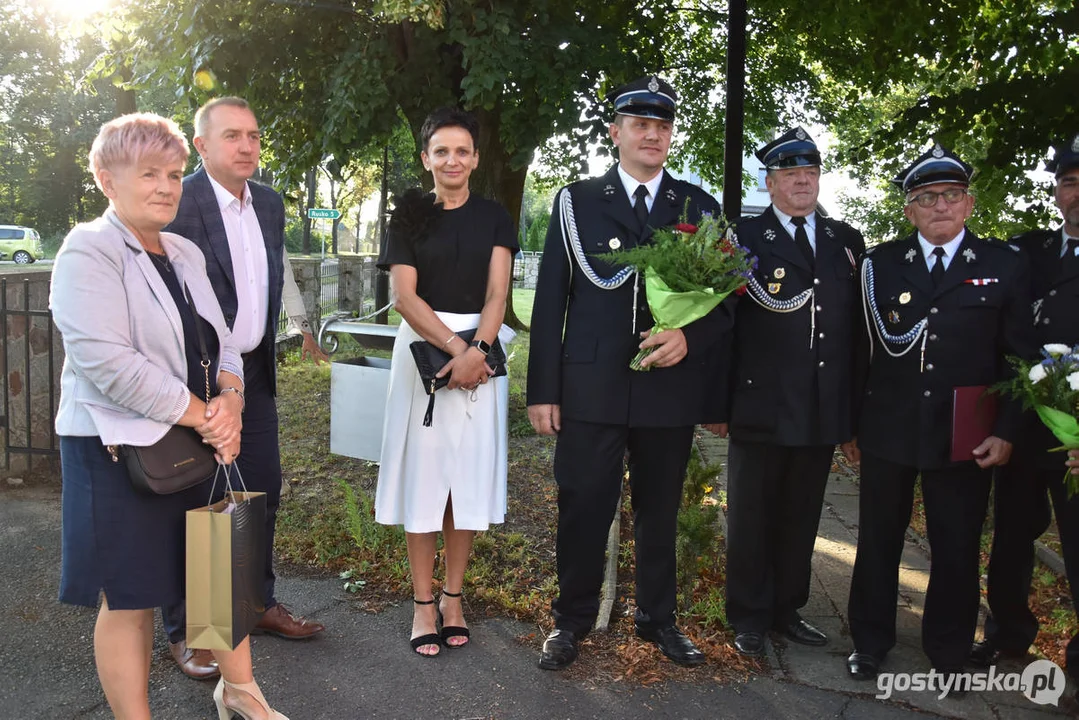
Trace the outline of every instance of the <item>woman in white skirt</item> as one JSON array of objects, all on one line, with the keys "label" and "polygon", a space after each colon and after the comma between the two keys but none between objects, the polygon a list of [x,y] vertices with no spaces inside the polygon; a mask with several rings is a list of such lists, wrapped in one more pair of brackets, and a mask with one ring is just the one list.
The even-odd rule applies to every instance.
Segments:
[{"label": "woman in white skirt", "polygon": [[[423,656],[437,656],[443,644],[452,649],[467,644],[469,636],[462,609],[462,584],[475,533],[503,520],[506,508],[508,386],[506,377],[495,378],[486,354],[498,340],[504,347],[514,334],[502,324],[514,255],[519,249],[510,215],[497,203],[469,194],[469,176],[478,164],[478,123],[470,113],[447,107],[430,114],[421,130],[422,162],[434,179],[434,194],[408,191],[396,204],[378,266],[390,270],[396,308],[403,318],[394,346],[375,508],[377,522],[405,526],[415,605],[411,639],[412,650]],[[438,374],[449,378],[448,387],[436,391],[430,427],[423,422],[430,403],[408,346],[423,339],[453,357]],[[443,533],[446,569],[441,598],[435,607],[432,583],[438,531]],[[476,331],[471,345],[456,333],[468,330]]]}]

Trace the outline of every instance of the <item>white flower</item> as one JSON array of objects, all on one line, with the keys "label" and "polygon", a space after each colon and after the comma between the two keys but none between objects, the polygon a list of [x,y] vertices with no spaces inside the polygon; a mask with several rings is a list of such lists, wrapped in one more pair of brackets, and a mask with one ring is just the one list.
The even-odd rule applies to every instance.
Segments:
[{"label": "white flower", "polygon": [[1047,376],[1047,372],[1044,366],[1040,364],[1036,364],[1030,368],[1028,376],[1031,382],[1036,384]]},{"label": "white flower", "polygon": [[1043,346],[1043,350],[1047,353],[1055,357],[1063,356],[1071,352],[1071,347],[1064,344],[1051,343]]},{"label": "white flower", "polygon": [[1072,390],[1079,390],[1079,371],[1074,372],[1067,376],[1067,379],[1069,386]]}]

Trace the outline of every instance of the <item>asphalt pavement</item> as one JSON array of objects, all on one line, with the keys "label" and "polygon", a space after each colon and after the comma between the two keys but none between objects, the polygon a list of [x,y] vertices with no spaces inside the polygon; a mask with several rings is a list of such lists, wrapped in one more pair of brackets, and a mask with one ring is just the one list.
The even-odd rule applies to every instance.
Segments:
[{"label": "asphalt pavement", "polygon": [[[536,666],[540,640],[535,627],[505,620],[472,620],[472,643],[431,660],[410,653],[407,642],[412,609],[402,604],[376,614],[364,612],[335,577],[308,577],[285,573],[278,582],[278,596],[298,612],[326,623],[326,632],[310,641],[292,642],[261,636],[253,639],[256,676],[272,704],[292,720],[330,720],[358,718],[427,718],[548,720],[598,718],[736,718],[740,720],[783,718],[832,718],[886,720],[917,717],[997,718],[1044,720],[1062,715],[1057,707],[1035,705],[1019,693],[970,693],[966,698],[938,700],[929,693],[895,692],[891,700],[878,700],[876,685],[847,680],[842,662],[849,650],[843,611],[856,520],[842,514],[852,495],[851,479],[836,476],[830,486],[815,567],[813,598],[805,614],[833,637],[828,648],[787,647],[781,641],[770,647],[770,672],[743,682],[718,684],[705,666],[695,682],[671,682],[644,687],[626,682],[589,680],[578,675],[540,671]],[[95,611],[57,603],[60,545],[59,484],[11,486],[0,480],[0,720],[112,718],[97,680],[91,652]],[[157,632],[149,690],[154,719],[216,719],[211,696],[214,684],[188,680],[172,663],[161,631]],[[928,670],[917,646],[917,585],[918,545],[910,547],[900,627],[902,639],[887,668],[896,672]],[[708,459],[721,459],[726,446],[705,441]]]}]

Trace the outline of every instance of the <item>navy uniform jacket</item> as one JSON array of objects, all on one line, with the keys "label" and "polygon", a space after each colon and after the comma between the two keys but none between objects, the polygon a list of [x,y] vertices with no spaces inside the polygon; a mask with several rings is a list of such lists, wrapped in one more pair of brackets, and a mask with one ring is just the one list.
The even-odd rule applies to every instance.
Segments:
[{"label": "navy uniform jacket", "polygon": [[[204,168],[183,179],[183,191],[176,218],[165,230],[181,235],[198,245],[206,257],[206,269],[230,330],[234,324],[238,305],[231,254],[216,195]],[[279,194],[269,188],[249,181],[253,207],[261,229],[266,251],[269,282],[269,303],[266,329],[261,346],[267,365],[265,369],[276,394],[276,357],[275,352],[276,330],[282,302],[285,212],[283,202]]]},{"label": "navy uniform jacket", "polygon": [[812,288],[814,299],[796,311],[783,313],[762,307],[749,294],[741,296],[735,318],[734,340],[721,382],[725,385],[718,396],[723,420],[730,423],[731,437],[742,442],[761,442],[789,446],[831,445],[849,441],[853,435],[852,398],[854,385],[852,364],[860,310],[856,264],[865,247],[861,233],[845,223],[816,215],[815,273],[770,206],[759,216],[741,220],[736,227],[737,240],[759,259],[754,276],[769,298],[787,301]]},{"label": "navy uniform jacket", "polygon": [[[1063,275],[1061,254],[1063,239],[1061,229],[1053,230],[1035,230],[1012,238],[1009,242],[1022,248],[1030,261],[1035,311],[1034,318],[1036,334],[1041,344],[1058,343],[1074,346],[1079,343],[1079,272],[1073,264],[1068,273]],[[1058,469],[1063,462],[1062,454],[1044,452],[1060,445],[1049,430],[1030,412],[1024,418],[1024,434],[1016,449],[1017,461],[1033,456],[1031,460],[1044,469]]]},{"label": "navy uniform jacket", "polygon": [[[950,465],[954,387],[994,385],[1012,375],[1006,357],[1012,355],[1030,359],[1038,355],[1039,346],[1032,326],[1029,262],[1022,252],[1000,241],[978,238],[968,229],[940,284],[935,290],[916,234],[872,248],[865,258],[873,264],[875,283],[873,295],[886,330],[894,336],[907,332],[921,319],[926,317],[924,366],[921,355],[921,338],[903,357],[893,357],[881,347],[874,330],[874,352],[868,366],[857,439],[861,449],[895,463],[933,470]],[[993,434],[1007,441],[1015,442],[1021,417],[1021,402],[1001,398]]]},{"label": "navy uniform jacket", "polygon": [[[628,368],[641,340],[634,332],[634,279],[613,290],[600,289],[587,279],[575,259],[570,263],[563,240],[559,196],[569,191],[582,245],[595,272],[604,279],[613,276],[617,269],[592,256],[610,251],[610,239],[617,238],[624,249],[649,240],[652,228],[676,225],[689,198],[688,221],[698,221],[702,213],[719,214],[718,202],[698,187],[674,178],[665,171],[648,219],[648,228],[642,233],[617,170],[614,166],[604,176],[572,183],[556,195],[538,278],[531,322],[527,393],[527,404],[559,404],[563,418],[596,423],[650,427],[680,427],[704,422],[704,388],[711,349],[732,320],[729,312],[722,304],[709,315],[683,328],[689,354],[678,365],[639,373]],[[636,331],[649,330],[653,323],[648,311],[642,281],[638,296]]]}]

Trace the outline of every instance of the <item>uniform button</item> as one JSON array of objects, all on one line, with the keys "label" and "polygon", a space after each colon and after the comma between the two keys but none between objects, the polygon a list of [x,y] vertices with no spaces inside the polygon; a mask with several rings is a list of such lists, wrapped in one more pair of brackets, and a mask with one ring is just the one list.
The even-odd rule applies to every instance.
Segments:
[{"label": "uniform button", "polygon": [[825,338],[825,334],[824,332],[820,332],[818,336],[819,339],[823,339]]},{"label": "uniform button", "polygon": [[931,307],[929,312],[932,314],[937,314],[939,311],[937,307]]},{"label": "uniform button", "polygon": [[986,297],[985,296],[981,296],[980,299],[981,302],[985,302],[986,301]]},{"label": "uniform button", "polygon": [[820,284],[820,280],[818,278],[814,278],[813,283],[814,285],[818,285]]},{"label": "uniform button", "polygon": [[926,365],[926,370],[932,371],[934,369],[934,365],[931,363],[930,363]]},{"label": "uniform button", "polygon": [[923,392],[924,397],[930,397],[931,395],[931,391],[927,390]]},{"label": "uniform button", "polygon": [[938,340],[938,336],[935,334],[930,334],[929,336],[929,340],[932,341],[936,341]]},{"label": "uniform button", "polygon": [[819,367],[824,367],[825,365],[825,361],[820,361],[818,364]]},{"label": "uniform button", "polygon": [[1050,324],[1050,319],[1048,318],[1044,318],[1042,321],[1043,324],[1046,325]]},{"label": "uniform button", "polygon": [[1054,290],[1050,290],[1048,294],[1050,296],[1054,296],[1057,294],[1057,290],[1053,289]]},{"label": "uniform button", "polygon": [[822,306],[820,305],[816,305],[815,308],[817,312],[822,311]]},{"label": "uniform button", "polygon": [[747,385],[752,385],[753,383],[752,379],[747,379]]}]

